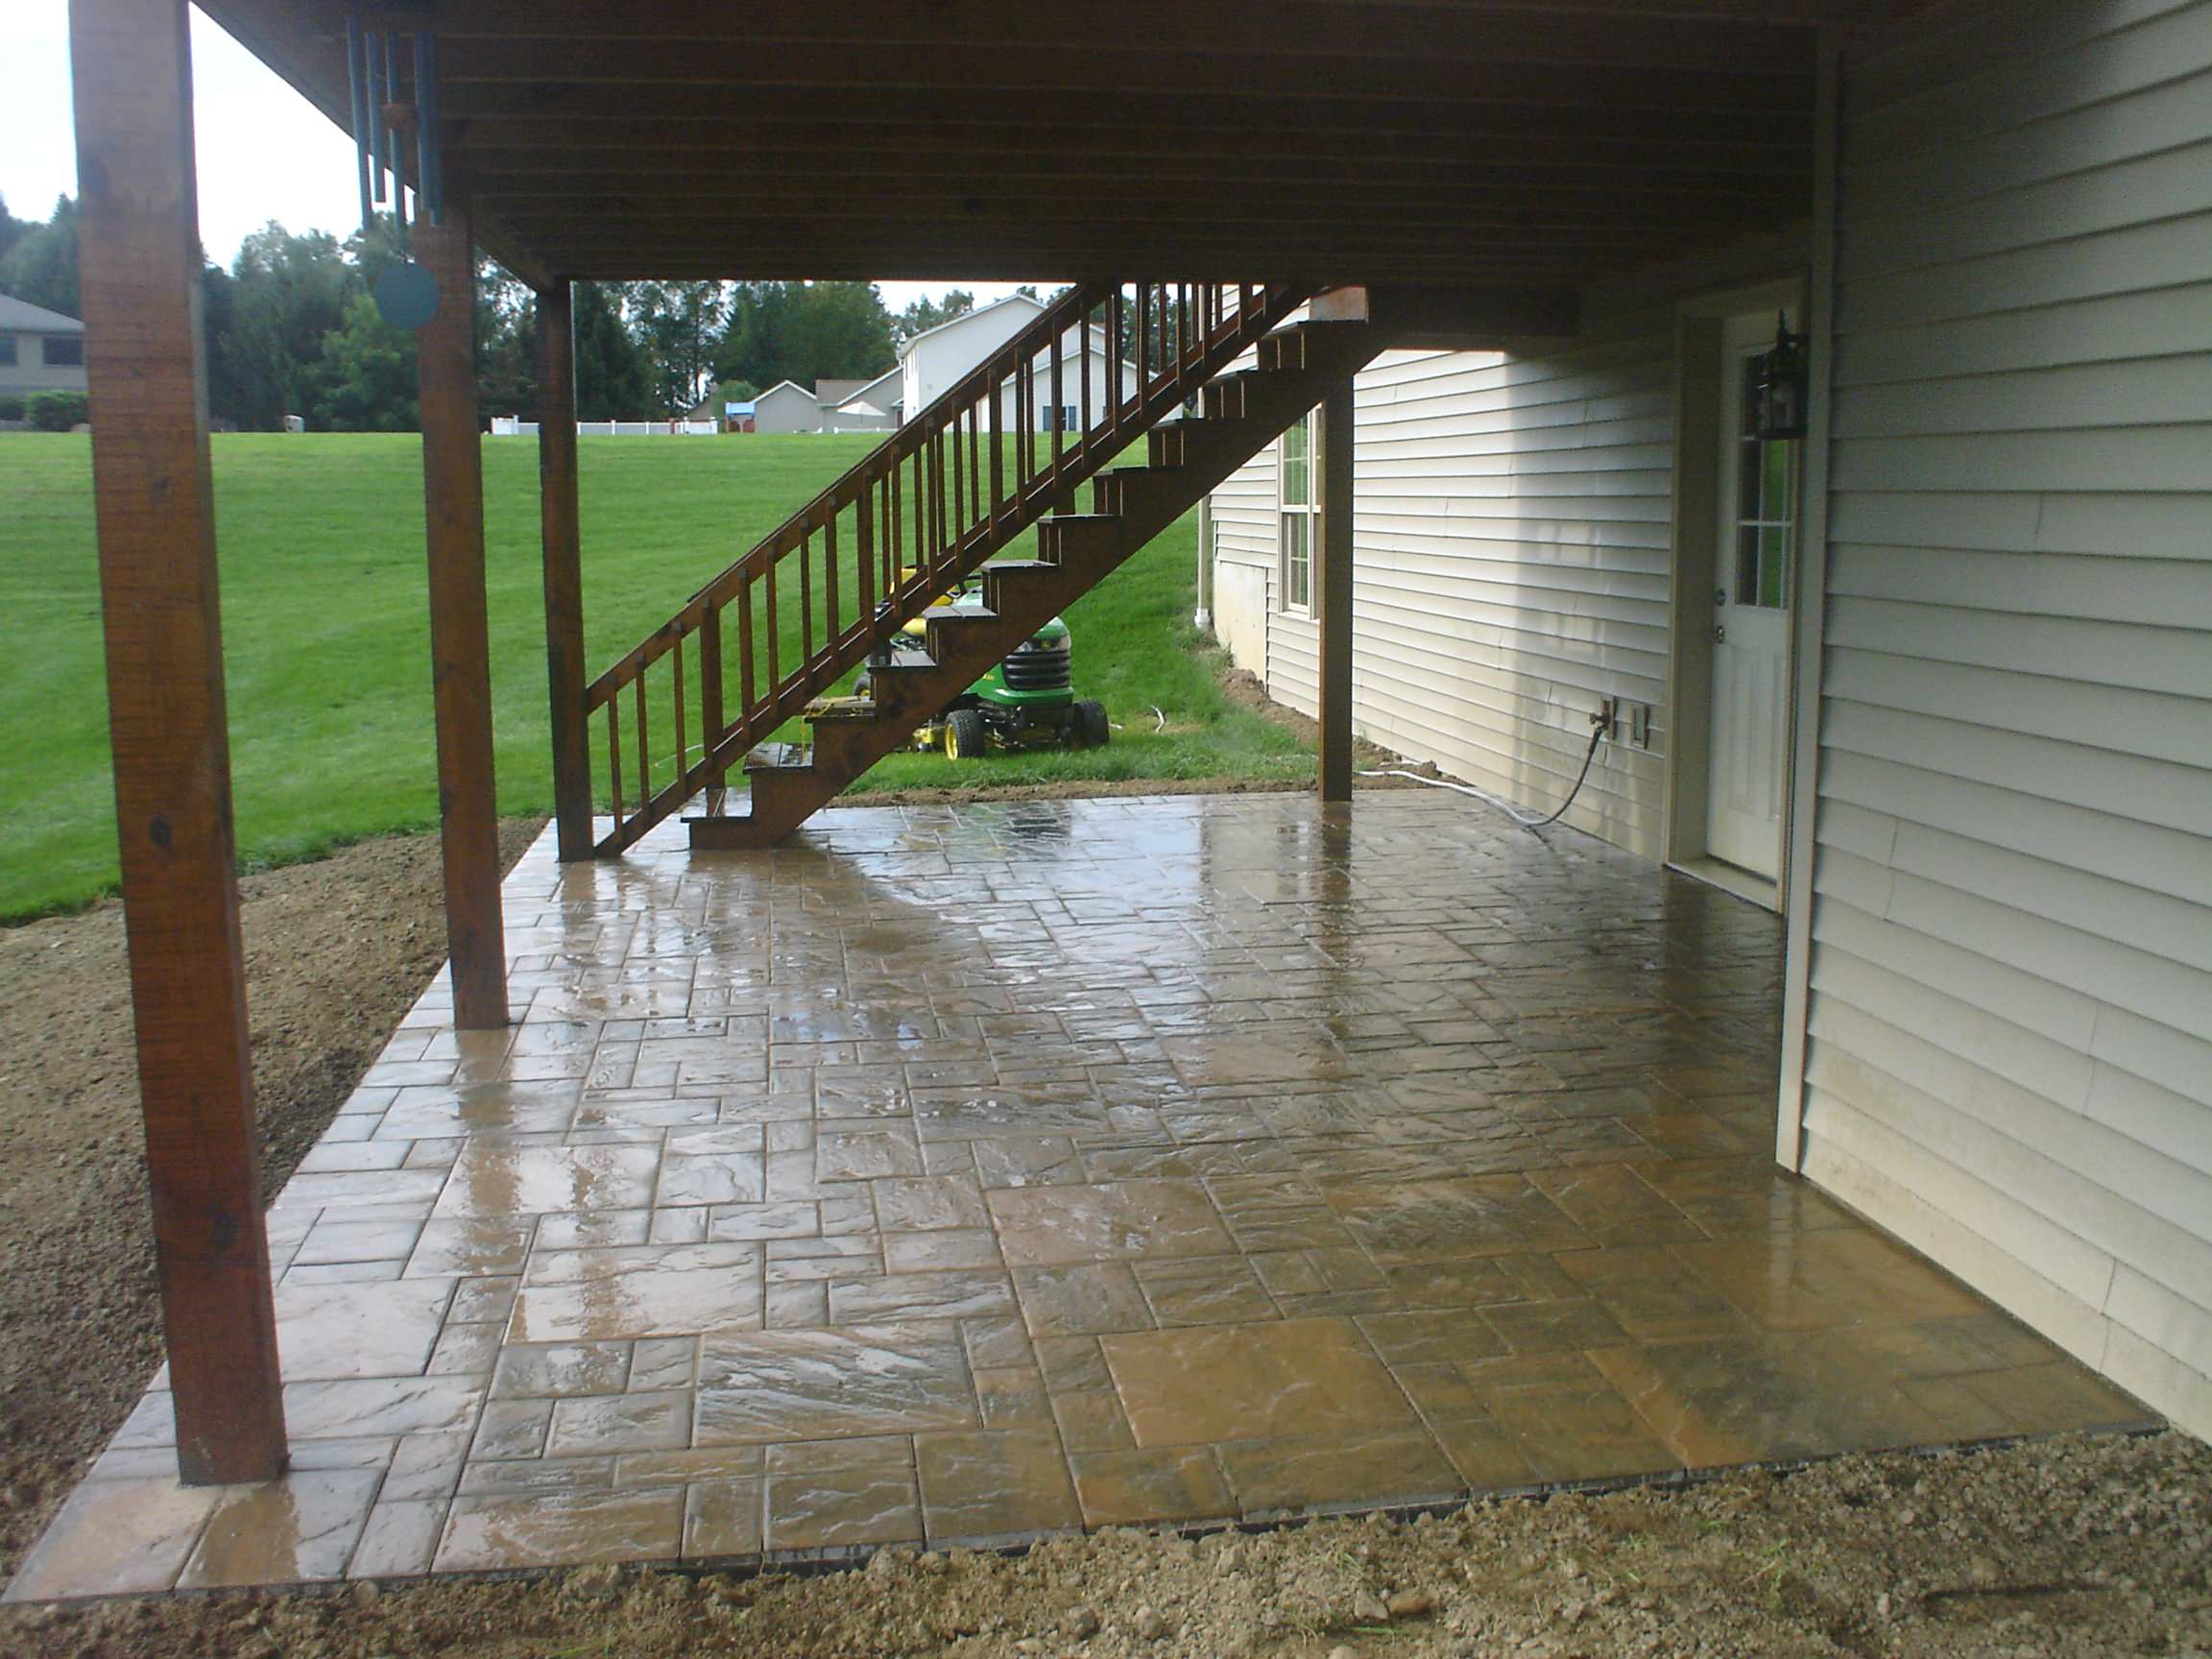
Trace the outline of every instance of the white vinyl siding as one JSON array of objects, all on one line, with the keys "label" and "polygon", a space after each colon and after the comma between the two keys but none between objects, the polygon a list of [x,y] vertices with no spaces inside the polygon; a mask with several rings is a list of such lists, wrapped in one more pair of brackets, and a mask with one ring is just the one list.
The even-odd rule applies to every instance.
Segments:
[{"label": "white vinyl siding", "polygon": [[[1793,245],[1659,274],[1631,287],[1585,296],[1585,336],[1572,345],[1520,352],[1387,351],[1356,379],[1355,727],[1374,742],[1518,803],[1549,811],[1563,799],[1577,774],[1598,702],[1608,695],[1653,707],[1652,747],[1605,746],[1566,822],[1649,857],[1662,854],[1667,746],[1676,299],[1791,266],[1802,254]],[[1265,679],[1275,699],[1310,714],[1316,709],[1317,653],[1312,622],[1278,609],[1269,618]],[[1266,530],[1248,506],[1273,476],[1272,447],[1214,494],[1213,511],[1240,549]]]},{"label": "white vinyl siding", "polygon": [[1881,57],[1843,63],[1832,463],[1803,1156],[1804,1171],[2197,1432],[2212,1431],[2212,0],[2042,1],[1948,12]]}]

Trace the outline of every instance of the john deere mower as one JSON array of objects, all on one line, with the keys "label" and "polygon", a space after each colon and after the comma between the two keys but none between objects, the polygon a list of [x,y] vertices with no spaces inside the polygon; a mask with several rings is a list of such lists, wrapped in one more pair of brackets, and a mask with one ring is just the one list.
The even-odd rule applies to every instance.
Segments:
[{"label": "john deere mower", "polygon": [[[1062,620],[1054,616],[968,689],[941,717],[915,733],[914,747],[918,752],[940,748],[954,760],[981,757],[995,745],[1011,751],[1052,747],[1099,748],[1110,742],[1111,730],[1104,706],[1096,700],[1076,698],[1072,691],[1070,632]],[[909,620],[870,661],[874,663],[925,649],[925,623],[918,617]],[[981,609],[980,584],[970,583],[938,601],[958,608]],[[869,679],[865,669],[855,683],[855,692],[866,694]]]}]

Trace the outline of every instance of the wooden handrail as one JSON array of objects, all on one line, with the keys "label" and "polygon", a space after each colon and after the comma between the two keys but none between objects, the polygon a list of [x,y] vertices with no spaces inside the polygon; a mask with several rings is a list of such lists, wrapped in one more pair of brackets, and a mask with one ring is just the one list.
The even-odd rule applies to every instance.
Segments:
[{"label": "wooden handrail", "polygon": [[[702,788],[715,788],[751,749],[829,688],[936,595],[973,575],[981,565],[1286,317],[1307,294],[1285,286],[1140,282],[1084,284],[1071,289],[744,554],[695,590],[673,615],[584,688],[582,717],[608,710],[608,774],[615,826],[595,851],[619,852]],[[666,783],[656,789],[646,675],[668,661],[672,729]],[[634,696],[636,752],[627,792],[619,750],[623,694]],[[734,682],[723,633],[735,622]],[[697,667],[697,697],[687,689],[685,661]],[[1070,370],[1081,396],[1067,397]],[[796,612],[796,641],[784,637]]]}]

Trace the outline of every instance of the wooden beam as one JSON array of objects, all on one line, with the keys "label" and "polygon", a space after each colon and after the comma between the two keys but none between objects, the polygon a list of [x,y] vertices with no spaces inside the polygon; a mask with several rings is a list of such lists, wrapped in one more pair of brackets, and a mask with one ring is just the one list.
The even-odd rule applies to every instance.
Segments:
[{"label": "wooden beam", "polygon": [[1464,283],[1443,284],[1382,283],[1332,289],[1314,299],[1310,314],[1316,320],[1357,320],[1369,322],[1391,348],[1451,350],[1495,349],[1502,340],[1536,336],[1569,336],[1579,328],[1579,301],[1571,289],[1503,288]]},{"label": "wooden beam", "polygon": [[1756,224],[1808,211],[1811,200],[1804,189],[1769,187],[1754,194],[1660,188],[1638,191],[1479,189],[1421,184],[1182,183],[1130,180],[1115,187],[1037,182],[1018,191],[985,179],[847,180],[689,178],[658,180],[631,190],[610,177],[562,186],[517,180],[510,188],[487,183],[481,193],[522,229],[584,219],[733,224],[812,212],[828,226],[849,220],[946,225],[1097,223],[1100,200],[1113,200],[1115,224],[1228,227],[1250,224],[1408,229],[1415,226],[1507,233],[1542,229],[1590,230],[1620,239],[1659,225],[1695,230],[1716,225]]},{"label": "wooden beam", "polygon": [[1318,647],[1317,776],[1320,798],[1325,802],[1349,802],[1353,785],[1353,706],[1355,521],[1354,381],[1348,376],[1328,393],[1319,409],[1314,462],[1317,514],[1312,588]]},{"label": "wooden beam", "polygon": [[443,228],[418,222],[414,252],[438,285],[438,312],[417,334],[435,713],[445,907],[456,1026],[466,1029],[495,1028],[508,1021],[490,682],[483,516],[482,450],[474,368],[474,250],[469,207],[458,198],[446,206]]},{"label": "wooden beam", "polygon": [[816,200],[828,188],[886,192],[897,188],[998,193],[1048,190],[1178,197],[1196,196],[1217,204],[1230,188],[1285,194],[1299,187],[1350,194],[1366,187],[1384,199],[1653,203],[1673,198],[1763,203],[1782,194],[1804,200],[1811,152],[1797,151],[1758,170],[1661,165],[1615,149],[1620,165],[1549,164],[1533,160],[1481,165],[1436,159],[1393,161],[1383,170],[1370,157],[1302,156],[1296,180],[1263,157],[1110,156],[1058,150],[959,155],[843,148],[811,153],[787,149],[747,151],[737,167],[729,149],[659,156],[648,169],[635,152],[478,150],[470,153],[478,194],[506,198],[551,194],[561,199],[638,189],[659,194],[692,195],[721,185],[755,196],[804,195]]},{"label": "wooden beam", "polygon": [[[1072,86],[1053,95],[1052,121],[1076,126],[1248,124],[1275,131],[1286,141],[1307,130],[1450,132],[1488,111],[1549,109],[1554,118],[1538,131],[1572,131],[1582,118],[1605,127],[1635,117],[1654,135],[1796,139],[1810,121],[1811,77],[1751,83],[1750,96],[1725,77],[1577,71],[1564,75],[1481,75],[1450,96],[1409,97],[1383,90],[1329,96],[1275,93],[1264,82],[1245,82],[1198,92],[1123,91],[1093,85]],[[463,122],[546,116],[582,121],[635,119],[649,113],[670,124],[669,144],[680,147],[684,124],[719,122],[740,108],[750,119],[818,119],[826,101],[866,102],[876,119],[961,122],[996,116],[998,123],[1035,127],[1043,115],[1035,94],[1016,84],[996,88],[861,84],[836,88],[694,84],[565,81],[455,84],[445,107],[449,119]]]},{"label": "wooden beam", "polygon": [[[453,126],[447,148],[486,173],[612,171],[635,178],[643,170],[637,151],[650,152],[654,169],[730,173],[733,152],[748,170],[782,172],[794,168],[829,173],[979,170],[1004,178],[1032,173],[1111,176],[1116,168],[1282,179],[1282,133],[1217,122],[1164,130],[1110,125],[1054,130],[1055,143],[1040,146],[1033,123],[969,119],[926,123],[855,117],[853,121],[766,120],[739,110],[723,121],[687,125],[681,149],[670,145],[667,123],[650,118],[611,119],[581,126],[552,117],[510,117]],[[1742,127],[1700,137],[1597,112],[1517,108],[1508,121],[1488,108],[1465,112],[1451,131],[1306,132],[1299,136],[1300,165],[1322,161],[1371,179],[1386,161],[1389,174],[1519,178],[1537,168],[1587,170],[1603,181],[1631,180],[1653,168],[1720,178],[1779,173],[1801,178],[1813,163],[1810,123],[1758,138]]]},{"label": "wooden beam", "polygon": [[536,291],[541,398],[540,441],[543,576],[556,828],[559,858],[564,861],[589,859],[592,854],[591,785],[584,692],[588,681],[583,632],[572,292],[567,282]]},{"label": "wooden beam", "polygon": [[1007,95],[1039,98],[1106,88],[1120,96],[1382,98],[1449,103],[1504,98],[1555,103],[1609,102],[1724,108],[1733,97],[1747,110],[1799,106],[1810,89],[1813,35],[1758,32],[1732,44],[1717,36],[1710,55],[1684,68],[1658,50],[1598,56],[1599,36],[1582,24],[1584,59],[1546,58],[1504,38],[1493,50],[1452,49],[1452,30],[1431,30],[1431,50],[1387,58],[1353,53],[1324,55],[1259,52],[1165,53],[1097,41],[970,45],[789,42],[769,51],[756,39],[629,38],[605,50],[580,50],[574,37],[443,40],[442,87],[460,99],[495,86],[630,86],[633,98],[675,87],[731,87],[740,108],[757,90],[785,87],[845,98],[896,88],[962,89],[983,100]]},{"label": "wooden beam", "polygon": [[92,424],[92,452],[120,860],[155,1238],[174,1401],[180,1478],[188,1484],[260,1482],[282,1473],[286,1449],[246,1016],[204,370],[187,9],[183,0],[71,0],[70,18],[80,188],[78,242]]},{"label": "wooden beam", "polygon": [[[1601,15],[1555,2],[1504,9],[1400,0],[1208,0],[1206,5],[1132,6],[1120,0],[1056,0],[1049,8],[1022,0],[821,0],[733,9],[714,2],[618,8],[598,0],[472,0],[451,22],[449,38],[470,57],[491,44],[549,51],[559,42],[630,43],[660,38],[708,45],[742,44],[779,60],[796,49],[844,48],[872,50],[892,73],[902,73],[913,52],[955,48],[1020,57],[1041,50],[1086,49],[1101,63],[1101,79],[1113,80],[1124,58],[1166,55],[1231,56],[1255,61],[1329,58],[1638,63],[1674,67],[1759,67],[1810,52],[1804,18],[1787,16],[1761,28],[1709,15],[1665,15],[1663,8],[1610,4]],[[397,28],[408,26],[400,9],[370,8]]]}]

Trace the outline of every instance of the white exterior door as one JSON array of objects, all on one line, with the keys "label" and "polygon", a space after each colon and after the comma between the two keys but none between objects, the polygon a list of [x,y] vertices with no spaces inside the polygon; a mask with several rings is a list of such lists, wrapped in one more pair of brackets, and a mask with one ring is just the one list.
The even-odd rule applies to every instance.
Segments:
[{"label": "white exterior door", "polygon": [[1765,311],[1728,319],[1723,334],[1713,660],[1706,851],[1711,855],[1771,879],[1778,877],[1784,829],[1790,695],[1788,662],[1798,520],[1798,441],[1762,441],[1753,432],[1763,357],[1774,342],[1775,313]]}]

